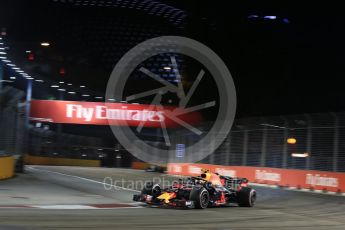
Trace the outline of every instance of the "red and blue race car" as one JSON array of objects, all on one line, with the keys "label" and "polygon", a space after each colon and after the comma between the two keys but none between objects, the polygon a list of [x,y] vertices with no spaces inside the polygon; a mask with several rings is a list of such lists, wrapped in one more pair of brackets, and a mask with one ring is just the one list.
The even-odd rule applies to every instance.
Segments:
[{"label": "red and blue race car", "polygon": [[136,201],[143,202],[150,205],[196,208],[203,209],[208,207],[223,206],[227,206],[230,204],[237,204],[242,207],[250,207],[254,206],[256,199],[256,191],[248,186],[248,180],[245,178],[234,178],[211,173],[206,170],[198,177],[190,177],[186,179],[180,179],[171,186],[164,189],[158,184],[151,182],[146,183],[140,194],[133,195],[133,200]]}]

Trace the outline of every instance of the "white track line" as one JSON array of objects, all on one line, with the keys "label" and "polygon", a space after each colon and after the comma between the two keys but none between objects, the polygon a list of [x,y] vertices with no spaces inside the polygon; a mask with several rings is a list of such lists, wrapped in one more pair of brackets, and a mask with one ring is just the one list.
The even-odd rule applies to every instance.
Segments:
[{"label": "white track line", "polygon": [[98,209],[95,207],[84,205],[32,205],[31,207],[35,208],[44,209],[64,209],[62,210],[68,209],[66,210],[71,209],[75,210],[78,209]]},{"label": "white track line", "polygon": [[[319,190],[299,189],[295,187],[282,187],[275,185],[262,184],[254,183],[249,183],[252,185],[262,187],[266,187],[276,189],[293,190],[291,191],[305,192],[322,194],[326,195],[345,196],[345,193],[327,192],[320,190]],[[39,171],[42,171],[56,174],[65,176],[79,179],[87,181],[104,185],[112,187],[119,189],[135,192],[140,192],[140,191],[123,187],[110,184],[90,179],[82,177],[66,174],[42,169],[38,169],[30,166],[28,166],[28,168]],[[167,175],[174,177],[188,177],[186,176],[172,175],[168,174]]]},{"label": "white track line", "polygon": [[4,206],[0,206],[0,210],[3,209],[37,209],[56,210],[95,210],[114,209],[124,209],[139,208],[143,208],[143,207],[136,205],[138,206],[124,207],[96,207],[89,205],[26,205],[20,206],[12,205],[8,205]]},{"label": "white track line", "polygon": [[110,184],[103,182],[98,181],[86,178],[73,175],[71,175],[63,173],[47,170],[42,169],[38,169],[30,166],[27,166],[27,168],[38,171],[41,171],[56,174],[68,177],[76,178],[77,179],[84,180],[90,182],[101,184],[105,186],[109,186],[109,188],[114,187],[116,189],[120,189],[135,192],[140,192],[140,191],[123,187]]},{"label": "white track line", "polygon": [[88,205],[33,205],[29,207],[32,208],[44,209],[53,210],[90,210],[94,210],[113,209],[121,209],[138,208],[143,208],[139,206],[127,207],[95,207]]}]

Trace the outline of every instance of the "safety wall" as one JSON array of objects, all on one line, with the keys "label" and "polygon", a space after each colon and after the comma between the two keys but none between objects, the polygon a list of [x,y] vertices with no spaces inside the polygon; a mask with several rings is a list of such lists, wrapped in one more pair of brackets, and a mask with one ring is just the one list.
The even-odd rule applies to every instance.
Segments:
[{"label": "safety wall", "polygon": [[204,164],[171,163],[168,163],[168,173],[175,175],[193,176],[200,175],[202,169],[208,169],[212,172],[233,177],[246,177],[250,182],[255,183],[273,185],[292,188],[313,190],[318,191],[318,190],[328,192],[345,193],[345,173],[338,173],[321,171],[307,170],[303,170],[283,169],[262,167],[240,166],[228,166]]},{"label": "safety wall", "polygon": [[151,166],[158,166],[164,169],[166,169],[167,165],[165,164],[150,164],[145,162],[133,161],[131,165],[132,170],[133,169],[136,169],[141,170],[149,168]]},{"label": "safety wall", "polygon": [[100,167],[101,163],[100,160],[90,160],[76,159],[62,158],[42,157],[36,156],[26,155],[24,159],[25,164],[30,165],[46,165],[65,166],[76,166],[95,167]]},{"label": "safety wall", "polygon": [[14,175],[15,159],[11,156],[0,156],[0,180],[5,179],[7,179],[13,177],[15,174]]},{"label": "safety wall", "polygon": [[132,169],[140,169],[138,170],[147,169],[150,165],[151,164],[144,162],[139,162],[136,161],[132,162],[132,166],[131,164]]}]

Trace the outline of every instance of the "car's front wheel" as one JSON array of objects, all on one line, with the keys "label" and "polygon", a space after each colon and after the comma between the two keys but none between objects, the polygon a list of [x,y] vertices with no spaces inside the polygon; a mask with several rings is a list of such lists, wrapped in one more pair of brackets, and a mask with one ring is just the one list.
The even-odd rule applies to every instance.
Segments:
[{"label": "car's front wheel", "polygon": [[153,199],[154,199],[160,195],[161,195],[161,186],[160,188],[159,184],[153,184],[153,182],[146,182],[141,192],[144,195],[149,195],[153,197]]},{"label": "car's front wheel", "polygon": [[190,200],[194,202],[195,208],[204,209],[205,207],[206,209],[209,204],[209,192],[203,187],[199,188],[193,188],[190,194]]}]

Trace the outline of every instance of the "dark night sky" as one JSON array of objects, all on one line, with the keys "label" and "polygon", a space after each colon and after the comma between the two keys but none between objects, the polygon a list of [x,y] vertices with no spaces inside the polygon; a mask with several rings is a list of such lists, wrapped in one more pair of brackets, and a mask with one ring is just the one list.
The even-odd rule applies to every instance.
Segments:
[{"label": "dark night sky", "polygon": [[[209,15],[209,23],[214,25],[215,30],[208,34],[203,27],[198,28],[199,32],[193,28],[195,36],[204,33],[205,43],[210,45],[227,63],[237,86],[239,101],[239,114],[244,116],[257,115],[335,111],[344,111],[343,102],[345,98],[345,91],[343,85],[345,53],[345,15],[339,11],[339,5],[334,5],[334,1],[326,4],[315,3],[303,5],[288,1],[271,4],[261,1],[241,3],[230,1],[226,6],[221,4],[215,5],[211,2],[204,4],[198,4],[196,0],[193,4],[189,3],[185,6],[201,18],[205,15]],[[287,18],[291,23],[285,24],[278,20],[248,20],[246,16],[253,15],[276,15],[283,18]],[[196,10],[195,5],[201,6]]]},{"label": "dark night sky", "polygon": [[[197,39],[212,48],[226,63],[233,76],[236,85],[238,97],[238,116],[271,115],[313,112],[344,111],[345,91],[342,79],[345,75],[344,63],[345,59],[345,14],[337,11],[341,7],[330,2],[325,5],[314,1],[303,6],[299,3],[284,2],[272,4],[260,1],[248,1],[244,3],[237,1],[171,1],[165,0],[164,2],[185,10],[188,15],[186,28],[178,33]],[[8,37],[16,41],[39,41],[45,37],[54,39],[55,33],[50,21],[45,20],[46,17],[54,21],[54,26],[60,20],[67,25],[70,13],[75,13],[71,7],[59,8],[53,17],[48,17],[47,12],[53,12],[51,1],[45,0],[33,1],[5,0],[0,2],[0,27],[8,27]],[[289,21],[288,25],[280,20],[248,20],[247,15],[276,15],[281,19],[286,17]],[[75,16],[82,22],[84,17],[97,20],[96,14],[103,14],[102,9],[92,9],[85,13]],[[102,91],[107,78],[110,72],[104,71],[104,78],[99,78],[94,90]],[[85,76],[83,81],[93,82],[92,76]],[[38,24],[27,26],[27,20]],[[131,16],[141,18],[141,14],[131,14]],[[172,35],[174,31],[164,33]],[[90,13],[94,10],[95,14]]]}]

